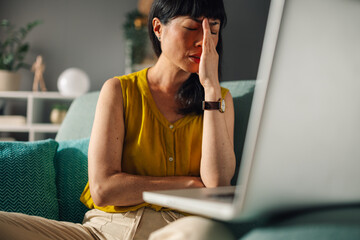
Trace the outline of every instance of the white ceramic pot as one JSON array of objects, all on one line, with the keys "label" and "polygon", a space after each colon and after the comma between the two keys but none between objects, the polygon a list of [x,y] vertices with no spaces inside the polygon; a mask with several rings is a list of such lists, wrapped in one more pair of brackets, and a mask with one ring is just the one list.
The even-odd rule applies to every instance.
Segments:
[{"label": "white ceramic pot", "polygon": [[21,77],[19,73],[16,73],[5,70],[0,70],[0,91],[18,91],[20,88],[20,81]]}]

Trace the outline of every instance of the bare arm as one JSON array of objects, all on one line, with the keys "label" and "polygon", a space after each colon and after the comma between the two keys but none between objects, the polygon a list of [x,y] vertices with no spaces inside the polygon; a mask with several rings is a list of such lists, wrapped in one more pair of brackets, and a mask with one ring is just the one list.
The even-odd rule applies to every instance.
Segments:
[{"label": "bare arm", "polygon": [[226,109],[225,113],[221,113],[218,111],[204,111],[203,136],[202,150],[201,169],[201,177],[203,182],[206,187],[212,187],[230,185],[231,178],[233,177],[235,169],[235,158],[233,141],[234,119],[233,102],[230,93],[228,93],[225,98],[226,104]]},{"label": "bare arm", "polygon": [[99,206],[113,205],[118,206],[129,206],[141,203],[143,202],[142,195],[143,191],[186,188],[191,187],[201,187],[203,185],[199,177],[154,177],[133,175],[124,173],[121,168],[122,154],[125,128],[124,130],[123,103],[121,85],[119,80],[115,78],[107,81],[104,85],[101,91],[98,102],[90,141],[88,156],[89,156],[88,165],[90,190],[94,203]]},{"label": "bare arm", "polygon": [[[233,142],[234,122],[234,110],[232,98],[230,93],[228,93],[225,98],[226,106],[225,114],[218,111],[204,111],[203,134],[202,150],[201,167],[200,166],[201,179],[206,187],[213,187],[226,185],[230,185],[230,181],[234,174],[236,161],[235,158]],[[216,45],[211,34],[208,18],[203,20],[203,46],[199,70],[199,77],[201,82],[204,87],[205,95],[205,101],[217,101],[221,96],[221,90],[218,78],[218,55],[216,51]]]}]

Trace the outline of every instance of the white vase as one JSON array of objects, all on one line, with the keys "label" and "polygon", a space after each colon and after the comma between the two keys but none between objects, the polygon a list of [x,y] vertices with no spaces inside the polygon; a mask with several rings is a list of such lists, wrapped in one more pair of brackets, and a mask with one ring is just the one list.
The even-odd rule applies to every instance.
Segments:
[{"label": "white vase", "polygon": [[8,70],[0,70],[0,91],[18,91],[20,88],[20,81],[21,77],[19,73],[7,71]]}]

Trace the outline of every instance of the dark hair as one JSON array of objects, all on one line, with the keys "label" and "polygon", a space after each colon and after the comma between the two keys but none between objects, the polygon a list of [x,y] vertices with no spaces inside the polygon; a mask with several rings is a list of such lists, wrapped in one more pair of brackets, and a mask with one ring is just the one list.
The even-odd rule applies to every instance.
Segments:
[{"label": "dark hair", "polygon": [[[160,43],[153,30],[152,21],[156,16],[163,24],[167,24],[171,20],[179,16],[189,16],[193,18],[206,17],[220,20],[220,27],[218,43],[216,49],[219,56],[219,80],[221,75],[222,44],[222,29],[226,24],[227,19],[223,2],[223,0],[154,0],[149,14],[148,27],[149,36],[152,43],[155,54],[159,57],[162,51]],[[180,88],[177,94],[176,99],[180,106],[179,113],[184,115],[192,113],[198,114],[202,114],[201,102],[204,98],[204,89],[200,83],[198,75],[193,73],[183,84]]]}]

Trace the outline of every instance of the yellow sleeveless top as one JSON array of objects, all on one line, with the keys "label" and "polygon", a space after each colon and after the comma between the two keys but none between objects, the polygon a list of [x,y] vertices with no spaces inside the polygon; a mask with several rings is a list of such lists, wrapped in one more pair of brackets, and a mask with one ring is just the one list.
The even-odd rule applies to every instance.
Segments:
[{"label": "yellow sleeveless top", "polygon": [[[173,123],[169,122],[161,113],[158,109],[152,97],[147,80],[147,69],[124,76],[116,77],[121,81],[123,100],[125,131],[122,159],[122,170],[127,173],[137,175],[165,177],[166,176],[200,176],[200,164],[202,143],[203,115],[187,115]],[[145,206],[150,207],[158,211],[163,207],[145,203],[133,206],[110,206],[100,207],[95,205],[91,197],[88,182],[79,200],[81,200],[89,209],[95,208],[107,212],[121,212],[134,211]],[[224,99],[228,89],[222,88],[222,96]]]}]

